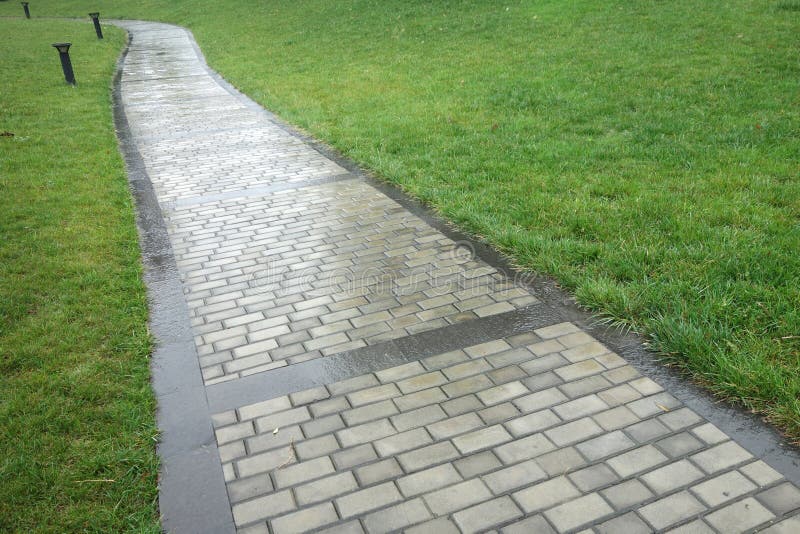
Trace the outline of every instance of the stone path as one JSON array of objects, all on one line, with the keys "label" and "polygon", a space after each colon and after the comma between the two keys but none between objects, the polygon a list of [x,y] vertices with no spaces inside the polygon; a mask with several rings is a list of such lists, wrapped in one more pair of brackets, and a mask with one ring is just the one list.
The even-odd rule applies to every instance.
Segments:
[{"label": "stone path", "polygon": [[540,299],[505,270],[475,255],[473,246],[390,197],[395,196],[322,153],[231,88],[207,68],[188,32],[164,24],[118,21],[133,35],[117,90],[117,120],[137,202],[158,349],[153,360],[162,440],[161,509],[165,529],[176,531],[296,532],[317,529],[339,532],[470,532],[497,529],[503,532],[800,532],[800,489],[601,342]]}]

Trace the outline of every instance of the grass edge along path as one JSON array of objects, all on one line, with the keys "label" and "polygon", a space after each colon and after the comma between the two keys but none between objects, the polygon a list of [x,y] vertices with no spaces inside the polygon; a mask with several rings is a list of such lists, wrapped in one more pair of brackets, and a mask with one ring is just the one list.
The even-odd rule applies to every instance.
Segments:
[{"label": "grass edge along path", "polygon": [[[0,236],[0,439],[0,532],[138,531],[158,533],[155,404],[149,381],[150,337],[147,328],[147,308],[132,201],[114,130],[111,109],[111,82],[126,35],[118,29],[105,28],[106,39],[98,42],[90,24],[63,21],[0,19],[1,92],[0,110]],[[78,84],[75,88],[65,84],[53,42],[72,41],[71,55]]]}]

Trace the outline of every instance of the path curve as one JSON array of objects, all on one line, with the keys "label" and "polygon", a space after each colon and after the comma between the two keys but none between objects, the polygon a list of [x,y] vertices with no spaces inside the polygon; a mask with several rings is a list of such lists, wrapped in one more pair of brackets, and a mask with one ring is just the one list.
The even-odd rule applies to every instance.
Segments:
[{"label": "path curve", "polygon": [[173,25],[137,21],[114,21],[132,36],[115,84],[115,119],[136,202],[156,350],[153,356],[153,383],[159,405],[160,507],[164,529],[173,532],[288,532],[325,527],[340,532],[374,532],[408,528],[414,532],[451,532],[501,528],[506,532],[690,530],[694,532],[800,532],[800,490],[785,478],[800,481],[798,455],[769,430],[743,415],[724,411],[652,364],[636,342],[586,327],[586,317],[519,277],[485,247],[454,232],[393,189],[372,182],[351,165],[293,131],[238,92],[207,67],[189,31]]}]

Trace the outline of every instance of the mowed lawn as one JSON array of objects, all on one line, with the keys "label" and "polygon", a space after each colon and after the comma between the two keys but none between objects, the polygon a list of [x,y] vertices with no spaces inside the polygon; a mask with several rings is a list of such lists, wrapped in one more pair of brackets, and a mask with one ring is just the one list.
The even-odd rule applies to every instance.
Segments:
[{"label": "mowed lawn", "polygon": [[[0,280],[0,532],[78,532],[159,531],[157,511],[154,400],[150,389],[148,363],[150,340],[146,325],[147,311],[132,204],[111,118],[111,83],[117,58],[124,44],[124,32],[107,29],[105,42],[98,42],[90,25],[67,22],[0,19]],[[53,42],[73,41],[72,56],[78,87],[66,86]]]},{"label": "mowed lawn", "polygon": [[[40,0],[33,15],[80,16],[97,8],[106,16],[164,20],[190,26],[213,67],[256,100],[427,203],[461,227],[487,239],[526,269],[552,276],[602,318],[645,334],[655,350],[720,396],[760,413],[800,442],[800,0],[671,1],[588,0],[562,1],[297,0],[292,2],[151,0],[125,4],[108,0]],[[0,4],[0,15],[17,14],[20,6]]]}]

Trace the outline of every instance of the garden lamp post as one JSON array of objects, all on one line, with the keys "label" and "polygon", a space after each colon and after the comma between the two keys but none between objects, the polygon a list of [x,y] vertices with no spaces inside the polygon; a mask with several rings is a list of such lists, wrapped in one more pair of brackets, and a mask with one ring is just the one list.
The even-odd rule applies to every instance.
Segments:
[{"label": "garden lamp post", "polygon": [[75,85],[75,79],[69,54],[69,49],[72,43],[55,43],[51,45],[58,50],[65,79],[68,84]]},{"label": "garden lamp post", "polygon": [[25,15],[27,19],[30,19],[29,2],[21,2],[22,5],[24,10]]},{"label": "garden lamp post", "polygon": [[99,12],[93,12],[89,14],[93,22],[94,26],[98,39],[103,39],[102,31],[99,20]]}]

